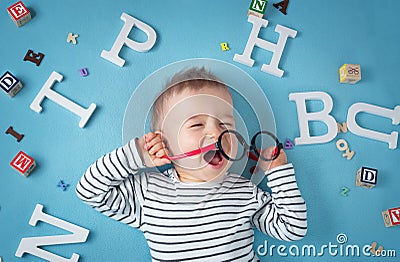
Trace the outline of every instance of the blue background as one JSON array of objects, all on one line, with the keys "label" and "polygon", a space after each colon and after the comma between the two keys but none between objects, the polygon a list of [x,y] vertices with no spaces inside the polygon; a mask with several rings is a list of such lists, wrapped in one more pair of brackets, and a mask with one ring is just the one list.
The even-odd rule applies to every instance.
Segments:
[{"label": "blue background", "polygon": [[[141,232],[99,214],[81,202],[75,195],[74,188],[85,169],[100,156],[122,145],[122,128],[124,112],[131,95],[140,82],[157,69],[176,61],[192,58],[212,58],[232,63],[251,75],[258,83],[268,97],[275,115],[278,135],[281,139],[298,137],[299,133],[295,103],[288,100],[289,93],[297,92],[322,91],[330,94],[334,102],[332,114],[340,123],[346,120],[348,107],[357,102],[364,102],[392,109],[400,103],[400,92],[397,75],[400,68],[398,43],[400,36],[398,12],[400,5],[399,1],[323,1],[290,1],[286,16],[274,8],[271,0],[264,17],[269,21],[268,27],[260,32],[259,37],[275,42],[279,36],[274,32],[275,25],[280,24],[299,31],[295,39],[289,38],[279,65],[285,72],[283,78],[278,78],[260,71],[261,66],[272,56],[269,52],[256,48],[252,55],[256,62],[252,68],[237,63],[232,60],[235,53],[242,54],[252,26],[247,21],[247,11],[251,1],[104,1],[23,1],[33,14],[32,21],[18,29],[5,10],[15,1],[0,1],[0,75],[8,70],[23,82],[24,87],[12,100],[5,93],[0,93],[0,131],[0,181],[0,254],[4,261],[44,261],[27,253],[22,259],[14,256],[20,240],[25,237],[66,233],[59,229],[40,222],[35,228],[27,224],[37,203],[43,204],[47,213],[89,229],[91,234],[85,243],[46,247],[45,249],[66,257],[75,252],[81,255],[80,261],[150,261],[149,250]],[[298,146],[287,152],[289,160],[295,164],[298,183],[308,206],[309,226],[307,235],[303,240],[293,243],[282,242],[256,232],[255,249],[267,239],[269,245],[314,245],[318,248],[330,242],[337,245],[336,236],[340,233],[347,234],[347,244],[357,244],[361,247],[374,241],[386,249],[397,250],[397,258],[380,258],[389,261],[398,261],[400,254],[400,227],[385,228],[381,214],[383,210],[400,206],[399,148],[391,151],[385,143],[357,136],[349,132],[339,134],[335,140],[325,144]],[[140,53],[124,47],[119,55],[127,61],[123,69],[100,57],[101,50],[110,50],[123,24],[120,18],[122,11],[152,26],[158,34],[155,46],[148,53]],[[78,127],[79,117],[47,99],[42,104],[44,109],[40,115],[28,107],[50,75],[55,70],[64,76],[63,82],[55,84],[53,89],[86,108],[93,102],[97,104],[96,110],[84,129]],[[326,251],[324,257],[280,257],[275,253],[260,258],[264,261],[371,261],[377,258],[331,256]],[[30,177],[25,178],[12,169],[8,163],[21,149],[35,159],[38,165]],[[379,169],[378,185],[372,189],[355,187],[355,172],[363,165]],[[355,85],[339,84],[338,68],[345,63],[357,63],[361,65],[363,79]],[[387,133],[400,130],[400,126],[393,126],[389,119],[363,114],[357,118],[359,125]],[[352,160],[346,160],[336,148],[335,141],[344,137],[355,154]],[[46,54],[40,66],[22,60],[28,49]],[[4,132],[10,125],[25,136],[20,143]],[[324,133],[326,129],[322,123],[311,124],[312,133],[316,135]],[[66,42],[68,32],[79,34],[77,46]],[[133,30],[130,36],[136,40],[146,40],[143,32]],[[60,179],[71,185],[65,192],[56,186]],[[309,103],[309,111],[321,110],[321,103]],[[340,196],[341,186],[349,187],[350,191],[347,197]],[[77,70],[84,67],[88,68],[89,76],[83,78]],[[220,42],[227,42],[231,50],[222,52]]]}]

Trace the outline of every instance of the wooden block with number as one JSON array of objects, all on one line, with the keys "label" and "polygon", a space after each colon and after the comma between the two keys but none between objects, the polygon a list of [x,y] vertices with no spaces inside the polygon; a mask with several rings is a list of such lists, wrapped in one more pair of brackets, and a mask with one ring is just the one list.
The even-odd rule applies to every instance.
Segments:
[{"label": "wooden block with number", "polygon": [[3,91],[11,97],[13,97],[20,91],[23,86],[21,82],[14,76],[9,72],[7,70],[0,78],[0,86]]},{"label": "wooden block with number", "polygon": [[10,16],[14,22],[18,27],[22,26],[31,20],[31,14],[27,7],[24,5],[22,1],[19,1],[7,8],[7,10]]},{"label": "wooden block with number", "polygon": [[371,188],[375,186],[377,182],[377,180],[378,170],[373,168],[366,167],[362,166],[357,172],[356,179],[356,186],[364,187],[367,188]]},{"label": "wooden block with number", "polygon": [[396,208],[392,208],[388,210],[383,211],[382,214],[384,221],[386,227],[390,227],[400,225],[400,207]]},{"label": "wooden block with number", "polygon": [[361,69],[359,64],[344,64],[343,66],[339,68],[340,83],[347,83],[354,84],[361,80]]},{"label": "wooden block with number", "polygon": [[11,162],[10,165],[19,172],[26,177],[30,175],[30,174],[36,166],[36,163],[34,159],[22,151],[20,151],[14,158]]}]

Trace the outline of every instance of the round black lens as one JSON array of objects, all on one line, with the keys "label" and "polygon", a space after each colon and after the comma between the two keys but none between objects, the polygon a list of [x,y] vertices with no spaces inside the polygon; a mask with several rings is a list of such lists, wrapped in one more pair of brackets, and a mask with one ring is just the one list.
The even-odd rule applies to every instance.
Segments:
[{"label": "round black lens", "polygon": [[237,161],[243,158],[243,157],[248,150],[248,146],[243,137],[237,132],[233,130],[225,130],[219,137],[218,142],[218,146],[221,153],[227,160],[233,161]]},{"label": "round black lens", "polygon": [[279,156],[280,150],[280,145],[279,141],[273,133],[266,131],[260,131],[252,138],[251,145],[252,149],[256,155],[260,158],[265,161],[270,161],[275,159]]}]

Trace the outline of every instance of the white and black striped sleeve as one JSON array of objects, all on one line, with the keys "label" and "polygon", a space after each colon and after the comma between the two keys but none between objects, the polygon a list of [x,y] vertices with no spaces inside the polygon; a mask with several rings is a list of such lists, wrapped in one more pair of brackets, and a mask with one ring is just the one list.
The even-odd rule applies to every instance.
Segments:
[{"label": "white and black striped sleeve", "polygon": [[260,206],[251,218],[254,226],[264,233],[281,240],[290,241],[299,240],[305,236],[307,229],[307,214],[305,202],[298,188],[294,173],[293,165],[290,163],[271,169],[266,173],[268,180],[267,184],[270,188],[272,193],[265,192],[257,187],[255,187],[256,193],[255,191],[256,197]]},{"label": "white and black striped sleeve", "polygon": [[113,151],[101,157],[87,169],[78,183],[76,189],[77,196],[83,201],[102,213],[112,218],[135,227],[141,226],[142,207],[147,187],[147,177],[146,173],[140,171],[144,166],[137,150],[135,140],[131,140],[128,144]]}]

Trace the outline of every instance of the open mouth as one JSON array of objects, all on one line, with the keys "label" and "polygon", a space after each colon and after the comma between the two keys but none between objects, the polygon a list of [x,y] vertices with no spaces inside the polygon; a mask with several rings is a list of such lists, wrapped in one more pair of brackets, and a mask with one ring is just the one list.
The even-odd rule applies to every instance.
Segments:
[{"label": "open mouth", "polygon": [[218,166],[220,166],[223,160],[223,156],[222,156],[220,151],[218,150],[213,150],[206,152],[203,156],[203,158],[209,165],[217,167]]}]

